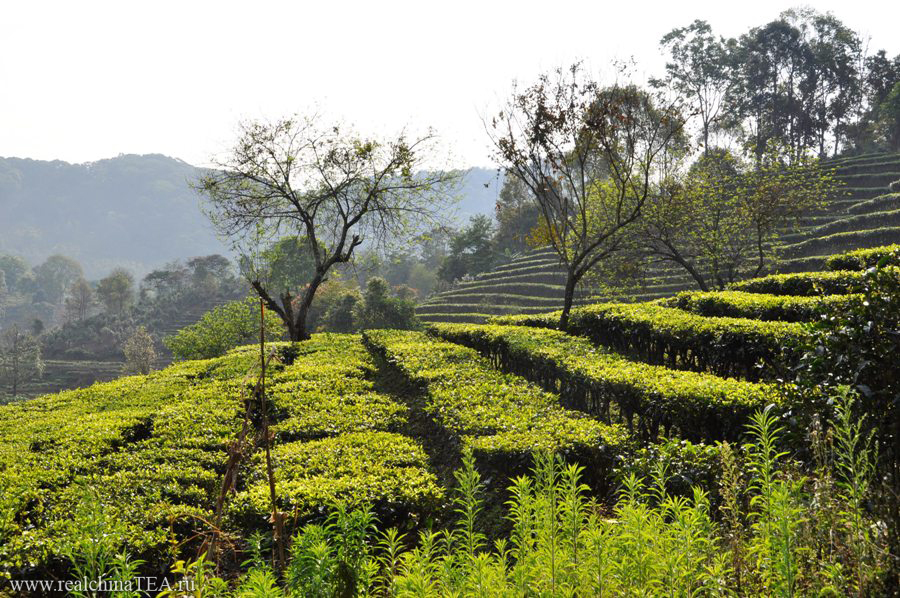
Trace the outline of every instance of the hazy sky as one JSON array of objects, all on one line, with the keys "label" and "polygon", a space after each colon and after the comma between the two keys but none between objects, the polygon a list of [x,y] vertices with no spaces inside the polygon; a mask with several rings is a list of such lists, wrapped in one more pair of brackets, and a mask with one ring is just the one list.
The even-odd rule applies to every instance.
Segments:
[{"label": "hazy sky", "polygon": [[[84,162],[126,153],[162,153],[202,165],[232,142],[238,119],[273,118],[317,105],[371,133],[390,132],[406,126],[414,130],[434,127],[460,163],[489,165],[487,143],[479,115],[494,113],[514,78],[529,83],[538,73],[580,58],[599,71],[614,58],[634,57],[644,72],[658,73],[663,64],[657,42],[665,32],[699,18],[708,20],[719,35],[734,36],[770,20],[797,3],[762,0],[732,2],[560,1],[352,2],[324,1],[315,2],[155,0],[77,1],[3,0],[0,21],[0,155]],[[820,11],[832,11],[848,25],[870,37],[870,49],[900,53],[900,1],[827,1],[807,3]]]}]

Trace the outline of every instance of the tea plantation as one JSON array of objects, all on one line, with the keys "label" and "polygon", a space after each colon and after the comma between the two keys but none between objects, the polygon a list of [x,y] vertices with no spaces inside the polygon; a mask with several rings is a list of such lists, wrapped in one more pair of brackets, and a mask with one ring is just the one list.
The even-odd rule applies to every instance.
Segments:
[{"label": "tea plantation", "polygon": [[[828,256],[853,249],[873,247],[900,242],[900,194],[888,191],[889,183],[900,178],[900,154],[880,153],[827,161],[822,166],[834,170],[840,193],[815,211],[804,216],[797,225],[780,236],[777,250],[778,262],[775,267],[778,272],[802,272],[822,270]],[[552,248],[541,248],[528,251],[507,263],[466,282],[460,282],[450,290],[434,295],[416,309],[421,320],[431,322],[483,323],[489,316],[539,313],[562,307],[565,275]],[[696,288],[696,284],[686,272],[672,264],[652,264],[640,286],[623,290],[621,296],[607,299],[641,301],[667,297],[681,291]],[[590,287],[578,289],[576,304],[596,301],[596,293]]]},{"label": "tea plantation", "polygon": [[[698,595],[756,594],[790,576],[799,592],[871,588],[882,561],[870,552],[882,542],[875,527],[862,540],[845,526],[838,507],[829,549],[790,527],[816,523],[799,492],[776,472],[784,458],[774,447],[782,428],[775,423],[799,405],[786,373],[798,365],[811,320],[863,300],[865,269],[875,264],[896,278],[900,247],[894,245],[821,258],[828,271],[776,275],[741,283],[726,292],[685,292],[661,301],[631,304],[595,303],[574,308],[568,332],[556,331],[551,282],[490,283],[494,299],[508,283],[513,297],[532,292],[528,313],[493,317],[488,323],[432,323],[423,331],[369,330],[360,335],[318,334],[306,342],[269,344],[264,404],[258,399],[259,347],[242,347],[214,360],[180,362],[163,370],[0,407],[0,577],[14,579],[72,576],[86,561],[84,546],[104,546],[119,558],[100,573],[120,576],[125,563],[151,575],[179,574],[212,584],[251,567],[243,583],[275,588],[275,574],[252,547],[265,544],[277,517],[294,540],[286,579],[296,582],[297,595],[333,595],[345,575],[352,575],[353,592],[380,595],[444,595],[464,586],[468,595],[495,595],[470,589],[477,575],[500,595],[619,595],[631,586],[656,594],[667,584]],[[264,435],[257,435],[263,410],[270,419],[271,477]],[[739,471],[735,447],[747,441],[746,471]],[[780,553],[801,558],[783,571],[775,561]],[[689,485],[707,483],[680,495],[672,475]],[[217,559],[216,575],[202,567],[202,555]],[[654,563],[645,570],[630,561],[641,554]],[[349,535],[348,521],[363,521],[358,537]],[[548,558],[560,559],[560,570],[547,574]],[[779,538],[804,544],[802,549],[774,544]],[[322,594],[311,591],[310,579],[322,579]],[[538,252],[523,269],[545,263]],[[862,445],[851,443],[850,457],[859,456]],[[560,454],[566,466],[542,455]]]}]

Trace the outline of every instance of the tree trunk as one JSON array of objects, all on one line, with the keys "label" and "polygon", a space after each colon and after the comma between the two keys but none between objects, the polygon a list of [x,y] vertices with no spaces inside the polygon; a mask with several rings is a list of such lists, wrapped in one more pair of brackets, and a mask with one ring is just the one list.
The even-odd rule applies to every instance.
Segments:
[{"label": "tree trunk", "polygon": [[321,272],[317,269],[316,273],[310,283],[303,295],[294,320],[293,325],[289,330],[290,340],[294,342],[308,340],[311,336],[307,327],[307,321],[308,313],[318,287],[324,282],[325,276],[324,271]]},{"label": "tree trunk", "polygon": [[574,271],[570,269],[567,273],[567,279],[565,289],[563,308],[559,323],[559,329],[564,331],[568,329],[569,317],[574,298],[574,293],[579,277],[577,277]]}]

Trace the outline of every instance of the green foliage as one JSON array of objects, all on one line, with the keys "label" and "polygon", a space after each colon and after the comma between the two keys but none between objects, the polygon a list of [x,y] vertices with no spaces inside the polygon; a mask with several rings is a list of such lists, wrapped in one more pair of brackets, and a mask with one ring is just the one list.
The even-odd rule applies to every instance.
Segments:
[{"label": "green foliage", "polygon": [[[230,349],[241,345],[258,342],[260,328],[259,313],[259,302],[250,298],[229,302],[205,313],[198,322],[180,330],[173,336],[165,338],[163,342],[172,352],[175,358],[180,360],[191,359],[206,359],[223,355]],[[279,339],[283,334],[283,328],[277,319],[271,316],[266,318],[266,335],[269,340]]]},{"label": "green foliage", "polygon": [[[768,410],[755,414],[749,427],[752,441],[738,454],[727,445],[697,452],[690,445],[674,451],[687,455],[722,455],[723,467],[731,472],[727,500],[716,510],[703,488],[693,484],[687,496],[670,491],[669,460],[650,465],[649,475],[625,474],[619,495],[607,511],[592,500],[583,479],[586,470],[549,453],[537,453],[532,473],[511,479],[504,515],[510,528],[490,543],[480,530],[485,505],[480,495],[485,483],[470,452],[465,452],[453,499],[455,522],[439,532],[426,527],[412,540],[393,528],[378,532],[366,510],[350,511],[341,504],[332,510],[325,525],[307,525],[296,535],[282,591],[287,596],[365,595],[370,596],[617,596],[696,595],[709,596],[760,595],[783,596],[876,594],[887,589],[877,584],[878,559],[860,557],[851,549],[853,529],[844,527],[844,518],[817,530],[816,518],[830,515],[819,501],[839,499],[827,486],[829,466],[814,481],[795,474],[790,456],[778,450],[781,428]],[[274,589],[270,571],[258,564],[238,580],[233,595],[267,596]],[[855,512],[864,525],[877,523],[853,502],[842,507],[849,517]],[[867,550],[879,550],[882,541],[875,534],[866,540]],[[848,419],[834,422],[843,435],[854,427]],[[858,452],[860,464],[872,455]]]},{"label": "green foliage", "polygon": [[[682,369],[711,372],[721,376],[736,376],[754,380],[761,378],[774,378],[796,359],[797,348],[806,336],[802,324],[786,322],[766,322],[742,318],[698,316],[681,310],[648,303],[638,304],[602,303],[574,309],[568,327],[570,333],[590,337],[596,344],[604,345],[651,363]],[[545,327],[554,327],[558,312],[537,316],[504,316],[491,319],[495,323]]]},{"label": "green foliage", "polygon": [[292,236],[282,238],[273,243],[270,247],[261,253],[261,260],[263,264],[263,271],[248,273],[252,276],[266,281],[271,289],[277,294],[287,291],[297,292],[305,286],[312,280],[316,265],[315,259],[307,238],[303,236]]},{"label": "green foliage", "polygon": [[364,341],[371,350],[395,368],[398,374],[410,383],[423,389],[427,396],[425,410],[443,429],[480,454],[523,458],[536,449],[561,450],[582,450],[613,449],[625,443],[625,431],[618,426],[609,426],[560,407],[557,396],[546,392],[516,376],[501,373],[491,368],[490,363],[472,350],[450,343],[438,341],[418,332],[386,331],[373,330],[364,333]]},{"label": "green foliage", "polygon": [[26,261],[21,257],[8,254],[0,254],[0,270],[3,271],[7,289],[11,293],[20,290],[18,285],[20,281],[30,270]]},{"label": "green foliage", "polygon": [[16,398],[24,383],[43,374],[44,368],[39,341],[30,333],[21,331],[17,325],[14,325],[0,335],[0,388],[12,398]]},{"label": "green foliage", "polygon": [[826,268],[831,271],[846,270],[864,270],[881,264],[883,266],[887,265],[900,266],[900,244],[894,244],[885,246],[854,250],[829,257],[826,261]]},{"label": "green foliage", "polygon": [[279,373],[269,384],[271,399],[282,413],[280,420],[271,427],[281,441],[307,440],[353,432],[376,431],[397,431],[406,421],[405,408],[389,396],[375,391],[374,376],[374,364],[356,336],[325,334],[298,346],[290,367]]},{"label": "green foliage", "polygon": [[126,361],[126,370],[134,373],[146,375],[151,371],[155,362],[157,357],[152,338],[144,327],[141,326],[136,329],[132,335],[125,343],[123,347],[123,351]]},{"label": "green foliage", "polygon": [[[107,526],[109,546],[128,548],[129,553],[160,556],[173,538],[182,542],[208,530],[221,484],[221,469],[240,434],[248,376],[258,359],[257,348],[247,346],[216,359],[180,363],[157,372],[0,407],[0,576],[21,575],[26,568],[43,570],[65,556],[94,559],[84,546],[93,546],[79,515],[86,485],[100,508],[116,524]],[[357,337],[342,335],[317,335],[303,344],[270,344],[288,363],[272,363],[268,372],[274,418],[276,475],[283,509],[305,519],[336,500],[370,505],[399,517],[434,507],[443,494],[428,466],[428,457],[417,442],[393,432],[405,422],[405,409],[385,395],[375,392],[370,378],[373,365]],[[270,510],[264,488],[264,467],[257,452],[247,446],[246,464],[240,471],[239,494],[229,501],[228,513],[245,525],[238,533],[265,526]]]},{"label": "green foliage", "polygon": [[[275,448],[272,455],[277,480],[276,487],[281,509],[297,516],[308,516],[316,513],[321,506],[341,502],[352,505],[375,504],[383,512],[414,508],[420,510],[436,505],[442,494],[433,474],[428,471],[428,457],[416,442],[398,434],[386,432],[350,432],[332,438],[283,444]],[[259,455],[247,480],[247,490],[237,494],[228,506],[232,516],[262,524],[271,513],[268,482],[265,476],[265,465]]]},{"label": "green foliage", "polygon": [[377,277],[368,279],[362,302],[356,304],[354,311],[355,328],[359,329],[380,328],[405,329],[417,328],[419,324],[415,314],[415,306],[412,300],[392,297],[389,294],[389,287],[384,279]]},{"label": "green foliage", "polygon": [[62,255],[56,254],[47,258],[44,262],[33,269],[34,280],[36,298],[54,304],[59,304],[70,286],[83,275],[81,266],[77,261]]},{"label": "green foliage", "polygon": [[[71,564],[71,577],[80,582],[104,580],[113,588],[118,583],[132,583],[143,561],[130,559],[124,544],[125,532],[124,525],[115,518],[117,514],[101,502],[97,493],[89,487],[81,488],[82,496],[74,513],[72,528],[75,532],[68,537],[62,549],[62,554]],[[85,598],[99,596],[98,592],[84,588],[72,592],[71,595],[77,598]],[[122,598],[138,598],[140,591],[119,591],[116,595]]]},{"label": "green foliage", "polygon": [[528,249],[527,240],[532,231],[538,224],[540,209],[538,205],[530,196],[530,192],[520,179],[512,175],[503,177],[503,185],[498,195],[495,207],[495,215],[497,222],[497,229],[494,236],[494,242],[498,250],[502,252],[522,252]]},{"label": "green foliage", "polygon": [[134,279],[131,273],[124,269],[117,268],[99,282],[96,290],[97,296],[108,314],[120,314],[126,311],[134,301]]},{"label": "green foliage", "polygon": [[777,295],[808,296],[859,293],[863,288],[864,273],[849,271],[832,271],[830,272],[807,272],[787,274],[775,274],[744,281],[730,285],[729,290]]},{"label": "green foliage", "polygon": [[668,429],[674,426],[682,437],[694,439],[718,439],[737,436],[750,413],[772,403],[783,404],[782,393],[773,385],[752,383],[700,373],[679,371],[629,360],[617,354],[599,349],[586,340],[553,330],[539,330],[513,326],[448,324],[434,324],[430,329],[445,339],[472,347],[491,357],[500,365],[551,388],[558,388],[568,405],[610,418],[610,403],[615,403],[620,416],[632,427],[634,415],[638,417],[638,428],[645,437],[655,438],[661,425]]},{"label": "green foliage", "polygon": [[790,161],[779,151],[769,150],[763,160],[748,166],[726,150],[707,147],[705,153],[693,163],[682,180],[668,182],[649,200],[641,215],[641,225],[635,233],[638,247],[687,272],[702,290],[720,289],[739,279],[759,274],[773,262],[773,248],[780,235],[796,223],[800,216],[836,194],[837,188],[833,172],[822,168],[817,162],[803,158]]},{"label": "green foliage", "polygon": [[439,278],[447,282],[451,283],[458,279],[471,276],[490,269],[497,263],[498,259],[492,240],[493,232],[493,224],[490,218],[484,215],[471,216],[468,226],[450,238],[449,254],[445,257],[437,272]]},{"label": "green foliage", "polygon": [[722,317],[745,318],[768,321],[803,322],[813,321],[819,317],[823,311],[840,309],[859,299],[860,295],[827,295],[822,297],[808,296],[773,295],[735,291],[694,292],[686,291],[668,299],[659,300],[661,305],[672,307],[707,317]]},{"label": "green foliage", "polygon": [[[854,443],[858,445],[873,433],[881,454],[877,478],[882,481],[874,490],[890,531],[891,550],[895,556],[900,552],[900,503],[895,490],[900,479],[900,416],[897,399],[900,394],[900,371],[896,366],[900,344],[900,269],[893,266],[875,266],[861,273],[863,296],[845,308],[831,312],[817,323],[809,340],[806,352],[797,371],[797,380],[805,392],[809,412],[829,412],[833,409],[822,399],[848,395],[848,388],[860,398],[840,409],[866,414],[861,430],[845,435],[858,438]],[[881,262],[890,262],[890,256],[884,256]],[[900,574],[894,564],[893,575]]]}]

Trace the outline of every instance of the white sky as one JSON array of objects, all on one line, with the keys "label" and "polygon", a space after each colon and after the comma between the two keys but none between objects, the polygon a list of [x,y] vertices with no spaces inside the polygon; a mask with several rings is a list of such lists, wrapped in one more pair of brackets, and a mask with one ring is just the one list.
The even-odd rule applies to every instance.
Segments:
[{"label": "white sky", "polygon": [[[154,0],[79,1],[1,0],[0,11],[0,155],[85,162],[127,153],[162,153],[202,165],[233,142],[237,120],[248,118],[274,118],[317,105],[369,132],[386,133],[406,126],[413,130],[435,128],[460,165],[489,165],[488,150],[480,116],[494,113],[515,78],[528,83],[539,73],[581,58],[598,71],[615,58],[635,57],[642,71],[657,74],[664,63],[657,46],[661,35],[698,17],[709,21],[718,34],[732,37],[773,19],[783,10],[799,3],[768,0],[700,2],[553,1],[361,2]],[[900,53],[900,1],[828,0],[808,4],[821,11],[832,11],[849,26],[871,37],[870,51],[885,48],[891,56]]]}]

